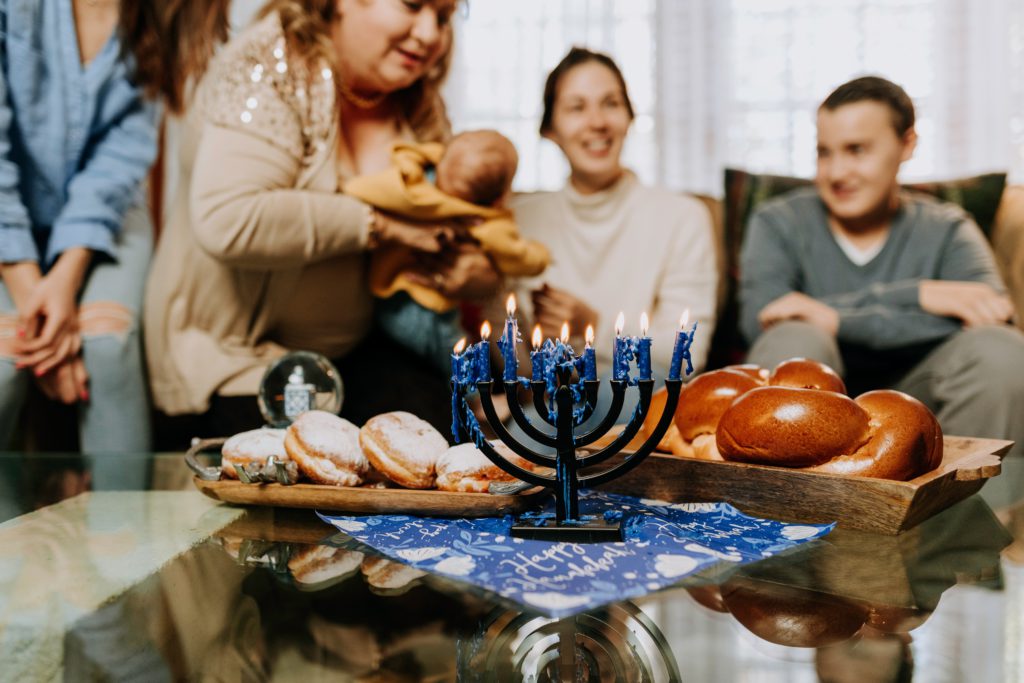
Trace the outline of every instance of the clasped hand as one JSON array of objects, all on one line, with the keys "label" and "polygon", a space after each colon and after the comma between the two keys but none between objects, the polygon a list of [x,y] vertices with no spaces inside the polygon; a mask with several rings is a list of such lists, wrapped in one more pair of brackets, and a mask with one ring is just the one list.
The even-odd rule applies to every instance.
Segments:
[{"label": "clasped hand", "polygon": [[[79,282],[69,270],[54,268],[47,276],[40,277],[34,264],[5,265],[5,269],[26,266],[24,271],[35,270],[21,281],[25,286],[21,292],[11,291],[18,310],[17,336],[14,346],[17,369],[30,369],[40,388],[48,398],[70,404],[88,397],[88,377],[81,355],[81,339],[76,298]],[[5,274],[5,281],[11,281]]]}]

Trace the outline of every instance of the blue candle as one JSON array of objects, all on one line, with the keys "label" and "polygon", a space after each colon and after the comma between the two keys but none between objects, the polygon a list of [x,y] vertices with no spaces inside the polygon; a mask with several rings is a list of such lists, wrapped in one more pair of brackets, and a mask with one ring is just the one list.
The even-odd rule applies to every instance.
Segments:
[{"label": "blue candle", "polygon": [[481,341],[475,345],[475,372],[474,381],[491,381],[489,346],[489,337],[491,332],[491,328],[488,321],[484,321],[481,326]]},{"label": "blue candle", "polygon": [[647,314],[644,312],[641,317],[641,335],[638,341],[637,352],[637,358],[639,369],[639,377],[644,380],[648,380],[652,377],[650,352],[651,348],[651,339],[647,334],[649,323]]},{"label": "blue candle", "polygon": [[545,371],[547,353],[542,344],[542,333],[539,325],[535,325],[532,335],[532,342],[533,350],[530,355],[532,368],[532,372],[531,376],[533,381],[544,381],[545,377],[544,373]]},{"label": "blue candle", "polygon": [[618,380],[625,379],[628,374],[628,363],[625,358],[627,349],[627,341],[621,335],[624,325],[624,315],[621,311],[616,319],[615,330],[615,336],[613,348],[613,379]]},{"label": "blue candle", "polygon": [[461,386],[465,379],[462,370],[462,354],[466,345],[466,338],[461,338],[455,346],[451,355],[451,379],[457,386]]},{"label": "blue candle", "polygon": [[596,354],[593,347],[594,335],[594,331],[592,326],[588,325],[586,329],[585,342],[585,347],[583,357],[584,380],[596,380]]},{"label": "blue candle", "polygon": [[687,335],[685,328],[688,318],[688,309],[683,315],[680,321],[680,329],[677,334],[673,350],[668,379],[680,380],[682,368],[682,361],[685,359],[687,363],[687,369],[686,374],[689,375],[693,370],[690,349],[693,340],[697,325],[695,321],[691,332]]},{"label": "blue candle", "polygon": [[515,316],[516,305],[514,295],[509,295],[506,308],[508,314],[503,334],[499,341],[499,347],[502,353],[504,365],[503,376],[504,381],[515,381],[517,377],[518,363],[516,354],[518,338],[518,325]]}]

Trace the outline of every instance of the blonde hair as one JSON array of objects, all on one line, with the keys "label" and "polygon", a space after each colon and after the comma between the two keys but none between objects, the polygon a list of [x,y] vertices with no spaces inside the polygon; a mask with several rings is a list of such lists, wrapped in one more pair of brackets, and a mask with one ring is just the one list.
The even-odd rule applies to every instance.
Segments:
[{"label": "blonde hair", "polygon": [[[261,18],[273,13],[278,13],[289,52],[305,63],[311,73],[318,73],[317,64],[326,63],[334,72],[335,82],[339,82],[335,49],[331,37],[331,25],[338,20],[337,0],[271,0],[258,12]],[[406,122],[420,141],[445,141],[450,137],[451,128],[440,90],[449,72],[454,44],[450,40],[448,49],[431,71],[410,86],[395,93]]]}]

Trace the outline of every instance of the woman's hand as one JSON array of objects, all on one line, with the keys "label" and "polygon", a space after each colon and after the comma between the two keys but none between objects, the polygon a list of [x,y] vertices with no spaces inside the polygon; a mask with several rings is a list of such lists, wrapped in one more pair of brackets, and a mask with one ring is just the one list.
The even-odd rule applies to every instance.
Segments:
[{"label": "woman's hand", "polygon": [[91,250],[74,247],[63,253],[49,273],[39,281],[19,307],[19,324],[24,341],[18,345],[17,369],[31,368],[37,376],[44,375],[65,361],[77,355],[81,348],[81,339],[79,334],[77,296],[91,257]]},{"label": "woman's hand", "polygon": [[534,322],[540,325],[544,337],[557,338],[560,334],[561,326],[567,322],[573,335],[581,337],[587,325],[599,326],[598,313],[584,301],[566,291],[552,287],[545,283],[530,293],[534,311]]},{"label": "woman's hand", "polygon": [[68,404],[72,404],[80,400],[88,401],[88,375],[81,355],[75,355],[63,361],[47,373],[36,377],[36,382],[42,391],[49,399]]},{"label": "woman's hand", "polygon": [[420,252],[434,254],[440,253],[455,240],[458,230],[456,226],[444,223],[429,223],[412,221],[387,213],[376,211],[371,231],[373,246],[402,246]]},{"label": "woman's hand", "polygon": [[501,284],[501,279],[493,264],[474,239],[462,239],[455,242],[439,255],[426,255],[420,259],[417,269],[406,274],[409,279],[424,286],[434,289],[449,299],[476,301],[482,301],[493,297],[497,292]]}]

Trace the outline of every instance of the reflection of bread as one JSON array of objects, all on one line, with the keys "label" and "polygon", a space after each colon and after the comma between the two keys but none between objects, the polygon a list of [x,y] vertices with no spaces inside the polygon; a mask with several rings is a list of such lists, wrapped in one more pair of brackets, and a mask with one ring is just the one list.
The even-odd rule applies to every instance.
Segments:
[{"label": "reflection of bread", "polygon": [[314,483],[344,486],[358,486],[368,469],[368,463],[360,448],[358,441],[358,428],[336,415],[322,411],[310,411],[300,414],[288,428],[285,440],[285,448],[303,475]]},{"label": "reflection of bread", "polygon": [[[464,443],[447,449],[438,459],[436,464],[437,488],[445,491],[487,493],[491,481],[510,482],[517,480],[493,463],[473,443]],[[493,445],[506,459],[524,469],[532,470],[532,464],[514,453],[504,444],[498,442]]]},{"label": "reflection of bread", "polygon": [[791,647],[822,647],[845,641],[858,632],[866,620],[868,611],[865,606],[830,595],[783,585],[735,577],[721,587],[723,602],[733,616],[746,628],[759,637],[770,642]]},{"label": "reflection of bread", "polygon": [[295,582],[306,586],[317,585],[340,578],[355,571],[364,559],[364,553],[325,545],[300,545],[292,554],[288,562],[288,568]]},{"label": "reflection of bread", "polygon": [[403,487],[418,489],[432,488],[435,481],[435,466],[439,457],[448,447],[448,441],[427,422],[409,413],[400,411],[381,414],[370,419],[359,432],[359,441],[366,456],[375,469]]},{"label": "reflection of bread", "polygon": [[426,572],[419,570],[407,565],[381,557],[367,556],[361,564],[361,569],[369,586],[390,593],[407,590],[412,587],[412,582],[426,575]]},{"label": "reflection of bread", "polygon": [[265,465],[269,457],[274,457],[283,462],[289,459],[284,446],[285,431],[281,429],[258,429],[239,433],[229,438],[222,447],[222,472],[224,476],[237,479],[238,475],[235,469],[235,465],[245,466],[254,465],[261,468]]}]

